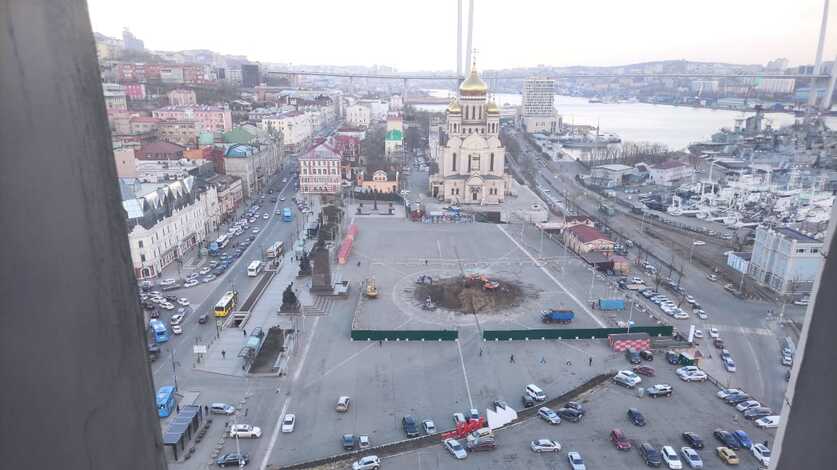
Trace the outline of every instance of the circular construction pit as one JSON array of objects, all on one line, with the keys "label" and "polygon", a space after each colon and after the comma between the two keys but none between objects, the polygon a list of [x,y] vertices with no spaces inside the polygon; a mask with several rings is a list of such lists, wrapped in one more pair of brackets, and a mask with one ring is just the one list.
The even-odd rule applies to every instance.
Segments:
[{"label": "circular construction pit", "polygon": [[[468,314],[487,314],[496,313],[520,306],[527,298],[524,288],[518,283],[500,278],[476,274],[471,274],[442,278],[434,278],[424,275],[419,275],[416,280],[416,285],[413,292],[415,301],[419,302],[419,306],[431,309],[438,307],[450,311]],[[529,299],[536,294],[530,292]]]}]

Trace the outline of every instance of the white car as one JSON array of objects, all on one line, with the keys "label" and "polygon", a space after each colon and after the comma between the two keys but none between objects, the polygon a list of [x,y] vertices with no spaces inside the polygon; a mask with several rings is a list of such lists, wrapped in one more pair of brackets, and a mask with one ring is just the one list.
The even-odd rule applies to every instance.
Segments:
[{"label": "white car", "polygon": [[266,220],[269,219],[269,214],[265,213],[266,214],[263,214],[262,218]]},{"label": "white car", "polygon": [[632,388],[637,385],[642,381],[640,377],[637,374],[630,370],[621,370],[614,376],[612,380],[620,384],[629,388]]},{"label": "white car", "polygon": [[188,288],[193,287],[199,284],[200,282],[199,280],[195,279],[187,281],[183,284],[183,287]]},{"label": "white car", "polygon": [[542,439],[538,439],[540,440],[531,441],[530,446],[531,450],[537,453],[548,452],[560,452],[561,448],[560,442],[556,440]]},{"label": "white car", "polygon": [[286,433],[290,433],[294,431],[295,427],[295,423],[296,419],[294,414],[289,413],[284,416],[282,421],[281,428],[281,432]]},{"label": "white car", "polygon": [[722,360],[725,368],[728,372],[733,373],[737,371],[735,362],[732,357],[723,357],[723,359]]},{"label": "white car", "polygon": [[467,421],[464,414],[459,412],[452,413],[452,417],[454,425],[457,425],[461,423],[466,423]]},{"label": "white car", "polygon": [[166,278],[168,279],[164,279],[159,282],[159,285],[164,287],[174,285],[176,282],[176,280],[172,278]]},{"label": "white car", "polygon": [[457,459],[465,459],[467,456],[467,452],[463,446],[455,439],[450,438],[443,441],[444,447]]},{"label": "white car", "polygon": [[780,420],[780,416],[776,415],[773,415],[764,417],[755,420],[755,425],[760,428],[765,429],[775,428],[778,427]]},{"label": "white car", "polygon": [[694,337],[700,339],[704,338],[704,332],[703,334],[702,330],[696,329],[694,332]]},{"label": "white car", "polygon": [[251,231],[252,234],[258,234],[260,231],[260,229],[258,228],[253,228]]},{"label": "white car", "polygon": [[184,307],[188,307],[190,304],[189,300],[186,298],[179,298],[177,301],[178,304]]},{"label": "white car", "polygon": [[166,310],[174,310],[175,308],[176,307],[172,304],[168,302],[162,302],[161,304],[160,302],[160,307]]},{"label": "white car", "polygon": [[669,446],[663,446],[661,452],[663,461],[665,462],[669,469],[674,470],[682,470],[682,463],[673,447]]},{"label": "white car", "polygon": [[707,244],[703,241],[699,240],[695,240],[694,242],[693,240],[693,245],[696,246],[703,246]]},{"label": "white car", "polygon": [[707,380],[707,375],[702,370],[695,366],[686,366],[677,369],[676,372],[678,376],[683,380],[688,382],[695,381],[703,381]]},{"label": "white car", "polygon": [[182,323],[184,319],[184,315],[180,314],[173,314],[170,320],[170,323],[172,326],[179,325]]},{"label": "white car", "polygon": [[683,460],[693,469],[703,469],[703,462],[699,454],[695,450],[690,447],[681,447],[681,453]]},{"label": "white car", "polygon": [[572,470],[586,470],[586,465],[585,467],[584,461],[580,453],[574,451],[570,451],[567,455]]},{"label": "white car", "polygon": [[236,424],[231,426],[229,436],[232,438],[238,437],[239,438],[260,438],[262,433],[261,428],[247,424]]},{"label": "white car", "polygon": [[701,309],[697,309],[692,312],[697,315],[699,319],[703,320],[707,320],[709,317],[707,313],[703,310]]},{"label": "white car", "polygon": [[693,304],[695,303],[695,299],[694,297],[690,295],[686,295],[685,298],[685,299],[689,304]]},{"label": "white car", "polygon": [[425,433],[429,435],[430,434],[432,434],[436,432],[436,427],[434,422],[430,419],[426,419],[422,421],[422,427]]},{"label": "white car", "polygon": [[380,468],[380,460],[377,456],[371,455],[370,456],[366,456],[356,461],[352,465],[352,470],[376,470]]},{"label": "white car", "polygon": [[768,466],[770,462],[771,452],[764,444],[760,443],[755,443],[750,449],[757,461],[762,465],[766,467]]},{"label": "white car", "polygon": [[538,411],[537,415],[546,421],[551,424],[560,424],[561,420],[557,413],[553,410],[547,407],[541,407]]},{"label": "white car", "polygon": [[689,319],[689,314],[681,309],[678,309],[678,311],[674,313],[673,318],[681,320]]},{"label": "white car", "polygon": [[732,388],[726,388],[728,389],[723,389],[717,392],[716,395],[718,398],[723,399],[730,395],[740,394],[744,394],[743,390]]},{"label": "white car", "polygon": [[708,330],[710,338],[716,339],[720,337],[719,330],[716,328],[711,328]]},{"label": "white car", "polygon": [[179,324],[175,325],[172,325],[171,328],[173,334],[178,335],[182,334],[183,332],[182,326]]},{"label": "white car", "polygon": [[742,412],[750,408],[755,407],[761,406],[760,402],[759,402],[755,400],[747,400],[743,402],[742,402],[737,405],[736,406],[736,410]]}]

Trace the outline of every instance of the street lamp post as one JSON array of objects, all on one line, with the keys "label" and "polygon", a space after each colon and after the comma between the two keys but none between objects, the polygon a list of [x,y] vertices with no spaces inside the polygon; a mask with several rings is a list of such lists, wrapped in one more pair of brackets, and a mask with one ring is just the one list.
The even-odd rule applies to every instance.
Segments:
[{"label": "street lamp post", "polygon": [[175,355],[176,351],[174,347],[172,347],[171,350],[171,362],[173,374],[173,378],[175,390],[179,390],[178,387],[176,373],[176,366]]}]

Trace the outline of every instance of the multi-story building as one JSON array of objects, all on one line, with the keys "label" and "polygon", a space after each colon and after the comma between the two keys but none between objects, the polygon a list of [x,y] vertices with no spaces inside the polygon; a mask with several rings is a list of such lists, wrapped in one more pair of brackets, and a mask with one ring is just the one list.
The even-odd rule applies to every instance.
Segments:
[{"label": "multi-story building", "polygon": [[759,226],[756,230],[756,236],[752,254],[748,268],[749,274],[759,283],[782,295],[798,295],[810,293],[813,287],[813,283],[820,271],[824,262],[824,257],[822,251],[823,245],[822,241],[817,240],[790,228],[778,228],[772,229]]},{"label": "multi-story building", "polygon": [[341,175],[343,179],[352,180],[357,171],[361,165],[360,152],[360,139],[347,135],[338,135],[333,138],[333,147],[341,157]]},{"label": "multi-story building", "polygon": [[399,172],[394,170],[379,169],[370,172],[364,171],[359,175],[358,179],[360,188],[365,191],[375,192],[385,194],[399,192]]},{"label": "multi-story building", "polygon": [[108,112],[117,111],[127,111],[127,96],[123,87],[119,84],[103,83],[103,92],[106,108]]},{"label": "multi-story building", "polygon": [[557,130],[554,103],[554,79],[533,77],[527,79],[524,83],[523,90],[522,111],[523,125],[527,132],[532,133],[553,133]]},{"label": "multi-story building", "polygon": [[260,84],[261,81],[260,68],[258,64],[241,64],[241,83],[243,87],[249,88],[253,88]]},{"label": "multi-story building", "polygon": [[124,90],[128,99],[132,101],[140,100],[144,100],[147,98],[145,85],[140,83],[123,83]]},{"label": "multi-story building", "polygon": [[564,243],[568,248],[577,253],[587,253],[591,252],[612,253],[614,249],[614,242],[610,240],[596,229],[583,224],[578,224],[565,229],[562,233]]},{"label": "multi-story building", "polygon": [[267,183],[267,178],[278,170],[281,162],[282,153],[281,144],[268,143],[259,143],[251,145],[236,144],[229,147],[224,156],[224,171],[226,175],[234,176],[240,178],[244,197],[249,199],[254,193],[263,189]]},{"label": "multi-story building", "polygon": [[786,79],[770,78],[762,78],[757,80],[756,87],[757,92],[772,94],[790,94],[794,92],[795,88],[795,79],[790,78]]},{"label": "multi-story building", "polygon": [[200,131],[196,121],[192,120],[181,120],[170,119],[166,120],[159,120],[157,127],[158,135],[159,139],[168,142],[175,143],[179,145],[192,147],[196,146]]},{"label": "multi-story building", "polygon": [[371,113],[368,107],[356,104],[346,108],[346,122],[352,126],[364,129],[369,127],[371,117]]},{"label": "multi-story building", "polygon": [[139,160],[179,160],[183,158],[184,147],[170,142],[151,142],[141,147],[136,153],[136,158]]},{"label": "multi-story building", "polygon": [[500,111],[495,103],[487,100],[487,86],[479,77],[476,70],[472,69],[470,75],[459,87],[459,99],[452,100],[447,109],[447,142],[441,151],[441,158],[439,162],[439,172],[430,177],[430,190],[433,197],[449,203],[464,204],[500,204],[511,189],[511,178],[505,171],[505,149],[499,139],[499,126]]},{"label": "multi-story building", "polygon": [[169,102],[169,105],[174,106],[185,106],[196,105],[197,103],[195,91],[191,89],[176,89],[167,93],[167,97]]},{"label": "multi-story building", "polygon": [[299,158],[299,183],[300,191],[304,194],[320,194],[333,195],[339,193],[341,186],[341,176],[340,172],[341,156],[331,145],[325,143],[315,147]]},{"label": "multi-story building", "polygon": [[133,135],[149,135],[153,134],[157,131],[160,120],[156,118],[148,116],[132,116],[129,121],[130,127],[130,133]]},{"label": "multi-story building", "polygon": [[128,216],[129,245],[136,279],[147,279],[159,276],[164,268],[207,240],[207,235],[218,228],[220,221],[220,208],[215,187],[208,185],[198,185],[194,176],[189,176],[183,179],[172,182],[142,196],[123,201],[123,207]]},{"label": "multi-story building", "polygon": [[692,167],[685,163],[674,160],[667,160],[648,167],[650,177],[655,184],[666,186],[671,186],[675,183],[691,177],[695,171]]},{"label": "multi-story building", "polygon": [[295,111],[271,116],[263,117],[258,126],[265,130],[273,129],[282,133],[283,141],[287,151],[294,152],[303,148],[309,143],[314,131],[311,121],[304,113]]},{"label": "multi-story building", "polygon": [[229,131],[232,127],[232,120],[230,108],[226,106],[222,107],[218,106],[199,105],[197,106],[169,106],[157,109],[152,112],[152,116],[162,120],[191,121],[196,121],[199,131],[216,132],[224,132]]},{"label": "multi-story building", "polygon": [[235,212],[241,205],[244,198],[242,179],[235,176],[218,174],[214,175],[206,179],[207,184],[214,186],[216,188],[221,219],[222,223],[226,222],[235,216]]}]

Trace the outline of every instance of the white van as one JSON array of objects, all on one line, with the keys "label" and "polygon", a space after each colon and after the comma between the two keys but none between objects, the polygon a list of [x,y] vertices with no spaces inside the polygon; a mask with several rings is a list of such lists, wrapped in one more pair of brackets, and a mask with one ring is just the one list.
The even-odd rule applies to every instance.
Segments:
[{"label": "white van", "polygon": [[529,396],[534,400],[539,401],[546,401],[546,395],[544,391],[534,384],[528,384],[525,388],[525,393]]}]

